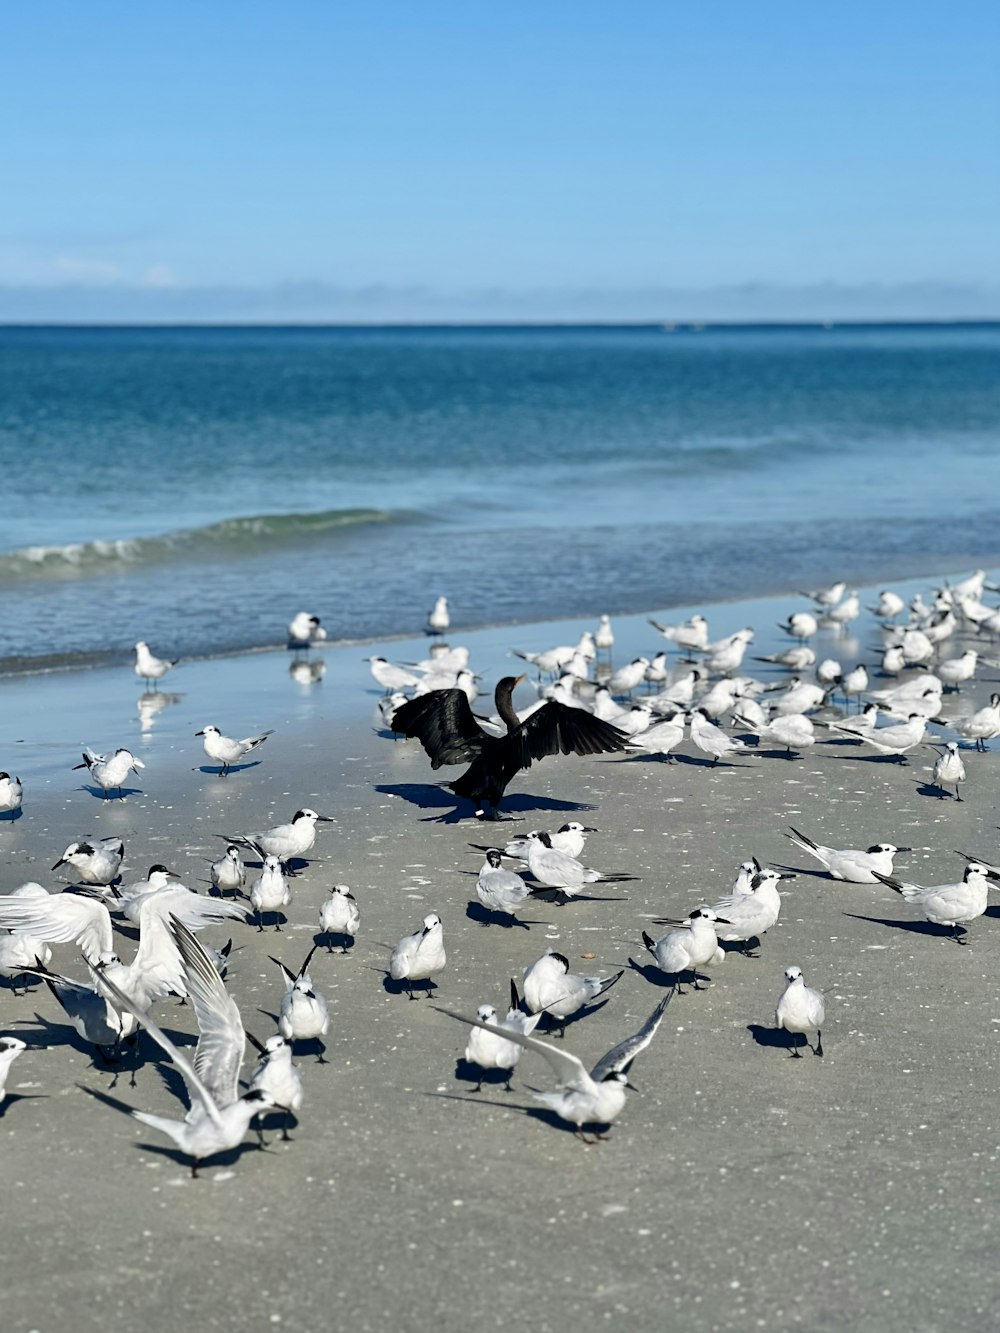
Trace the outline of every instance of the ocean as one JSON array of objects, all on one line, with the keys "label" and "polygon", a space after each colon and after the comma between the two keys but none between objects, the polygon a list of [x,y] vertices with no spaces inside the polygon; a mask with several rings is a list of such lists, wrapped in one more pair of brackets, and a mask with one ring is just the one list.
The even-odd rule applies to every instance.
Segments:
[{"label": "ocean", "polygon": [[334,641],[404,635],[420,629],[436,596],[447,595],[456,628],[643,610],[782,593],[842,577],[857,584],[1000,563],[1000,324],[749,328],[0,328],[0,455],[5,500],[0,538],[0,673],[126,661],[140,637],[162,656],[202,657],[282,643],[290,617],[302,609],[317,613]]}]

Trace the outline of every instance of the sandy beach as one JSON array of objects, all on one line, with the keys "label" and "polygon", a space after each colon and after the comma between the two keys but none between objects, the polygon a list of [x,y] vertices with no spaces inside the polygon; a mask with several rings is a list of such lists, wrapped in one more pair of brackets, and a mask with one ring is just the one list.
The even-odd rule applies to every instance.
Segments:
[{"label": "sandy beach", "polygon": [[[1000,1315],[994,1171],[1000,1147],[996,905],[959,947],[885,887],[835,883],[782,835],[789,825],[840,848],[887,840],[914,849],[896,860],[900,877],[931,884],[961,877],[960,850],[997,860],[996,754],[965,750],[964,801],[943,800],[929,784],[934,751],[922,746],[905,767],[848,744],[819,744],[794,763],[763,748],[712,770],[686,739],[673,765],[646,757],[547,760],[511,783],[503,834],[577,818],[593,826],[586,863],[639,878],[561,907],[538,901],[522,913],[531,929],[482,926],[474,899],[479,858],[468,845],[493,841],[496,831],[457,814],[420,748],[383,734],[365,658],[375,650],[400,661],[425,653],[425,639],[326,648],[322,681],[299,683],[290,654],[266,653],[180,665],[140,718],[136,680],[128,668],[0,681],[0,765],[25,781],[23,817],[0,823],[0,890],[31,880],[62,887],[49,868],[72,839],[117,834],[127,840],[126,883],[162,861],[200,890],[225,835],[282,822],[303,805],[328,815],[280,931],[209,929],[206,942],[235,941],[229,984],[249,1030],[266,1038],[282,991],[272,955],[297,968],[314,942],[328,886],[349,883],[362,909],[361,931],[350,955],[316,953],[312,975],[331,1003],[326,1066],[301,1055],[306,1101],[290,1144],[276,1135],[206,1164],[198,1181],[164,1138],[85,1094],[110,1087],[43,986],[22,997],[0,989],[0,1030],[41,1044],[14,1064],[0,1126],[6,1146],[2,1324],[13,1333],[290,1327],[417,1330],[622,1328],[875,1330],[994,1329]],[[731,951],[707,991],[675,996],[653,1045],[636,1060],[629,1103],[604,1144],[586,1147],[528,1095],[553,1083],[542,1060],[526,1054],[510,1092],[455,1075],[467,1033],[424,1000],[412,1003],[384,986],[388,948],[434,910],[443,918],[448,958],[436,1001],[471,1016],[483,1001],[503,1007],[509,984],[550,944],[586,974],[627,970],[601,1010],[567,1027],[566,1046],[589,1064],[642,1022],[665,992],[640,938],[655,916],[677,916],[728,891],[738,864],[750,856],[800,873],[787,883],[782,916],[754,960]],[[794,963],[826,994],[825,1058],[792,1059],[772,1026],[785,968]],[[517,662],[509,652],[571,641],[594,620],[457,632],[488,689]],[[132,748],[147,765],[127,800],[98,800],[71,770],[83,745]],[[757,655],[784,645],[776,628],[801,597],[704,607],[714,636],[753,624]],[[147,1037],[135,1089],[122,1076],[111,1095],[134,1107],[174,1115],[180,1081]],[[255,764],[224,778],[210,771],[195,732],[209,722],[236,736],[274,727]],[[877,662],[875,628],[866,616],[851,642],[825,631],[816,648],[845,662]],[[616,665],[663,643],[639,615],[616,620]],[[951,718],[986,700],[1000,673],[987,667],[943,709]],[[192,1009],[167,1002],[158,1010],[165,1029],[193,1043]],[[83,980],[84,967],[71,946],[55,945],[53,966]],[[924,579],[896,585],[904,594],[933,585]],[[780,673],[750,664],[767,681]]]}]

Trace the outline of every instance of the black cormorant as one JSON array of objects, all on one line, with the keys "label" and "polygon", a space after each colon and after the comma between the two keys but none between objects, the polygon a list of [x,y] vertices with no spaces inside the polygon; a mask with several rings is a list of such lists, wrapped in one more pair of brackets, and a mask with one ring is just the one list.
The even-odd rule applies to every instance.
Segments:
[{"label": "black cormorant", "polygon": [[469,768],[457,781],[445,785],[457,795],[475,802],[479,818],[497,820],[497,808],[514,774],[548,755],[576,753],[581,755],[623,751],[630,739],[614,726],[581,709],[550,700],[521,721],[512,704],[513,689],[525,676],[501,678],[495,689],[495,708],[507,728],[506,736],[493,736],[482,729],[476,720],[465,692],[456,688],[434,691],[406,702],[395,711],[391,724],[393,731],[419,740],[432,762],[432,768],[472,761]]}]

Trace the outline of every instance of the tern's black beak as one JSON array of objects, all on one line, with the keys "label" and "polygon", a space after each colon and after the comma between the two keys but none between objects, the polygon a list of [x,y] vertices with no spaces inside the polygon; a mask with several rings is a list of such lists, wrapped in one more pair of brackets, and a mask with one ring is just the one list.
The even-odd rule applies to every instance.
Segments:
[{"label": "tern's black beak", "polygon": [[64,859],[59,859],[51,868],[53,871],[57,869],[61,866],[66,863]]},{"label": "tern's black beak", "polygon": [[196,736],[201,736],[205,735],[204,730],[200,730],[195,733]]},{"label": "tern's black beak", "polygon": [[713,924],[731,924],[731,921],[724,918],[718,918],[718,916]]},{"label": "tern's black beak", "polygon": [[624,1086],[629,1089],[633,1091],[638,1092],[638,1088],[634,1085],[627,1081]]},{"label": "tern's black beak", "polygon": [[317,821],[322,822],[335,822],[333,817],[318,815],[317,817]]},{"label": "tern's black beak", "polygon": [[896,847],[896,853],[907,853],[912,852],[913,849],[910,847],[902,847]]}]

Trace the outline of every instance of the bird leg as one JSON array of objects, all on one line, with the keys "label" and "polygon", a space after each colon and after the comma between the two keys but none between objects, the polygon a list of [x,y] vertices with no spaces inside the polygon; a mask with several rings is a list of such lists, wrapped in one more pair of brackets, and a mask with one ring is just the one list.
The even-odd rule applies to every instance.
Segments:
[{"label": "bird leg", "polygon": [[798,1048],[797,1037],[798,1034],[794,1033],[790,1033],[791,1045],[792,1046],[791,1057],[801,1059],[802,1057],[801,1053]]},{"label": "bird leg", "polygon": [[192,1160],[191,1175],[191,1179],[199,1179],[198,1172],[199,1159],[196,1158]]},{"label": "bird leg", "polygon": [[965,937],[966,933],[965,929],[956,923],[952,927],[953,936],[959,945],[966,945],[968,942]]},{"label": "bird leg", "polygon": [[814,1048],[814,1053],[821,1058],[823,1055],[823,1051],[821,1037],[821,1031],[817,1028],[817,1040],[816,1045]]},{"label": "bird leg", "polygon": [[281,1135],[282,1141],[288,1142],[292,1141],[288,1131],[288,1127],[292,1118],[292,1111],[286,1107],[284,1120],[281,1129]]},{"label": "bird leg", "polygon": [[962,801],[963,799],[960,794],[959,787],[956,782],[956,801]]},{"label": "bird leg", "polygon": [[325,1045],[320,1038],[317,1038],[318,1053],[317,1056],[317,1063],[321,1063],[324,1064],[329,1063],[325,1057]]}]

